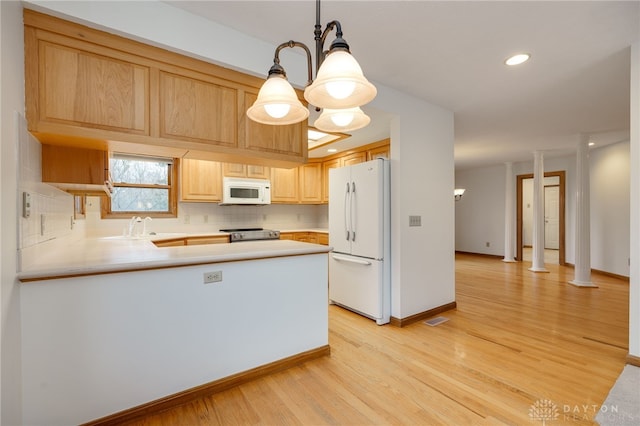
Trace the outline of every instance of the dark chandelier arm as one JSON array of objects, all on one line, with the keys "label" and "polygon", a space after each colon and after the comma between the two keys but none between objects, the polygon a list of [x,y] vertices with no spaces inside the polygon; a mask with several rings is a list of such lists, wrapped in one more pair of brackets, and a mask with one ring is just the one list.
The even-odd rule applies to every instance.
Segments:
[{"label": "dark chandelier arm", "polygon": [[276,73],[283,74],[286,78],[286,74],[280,64],[279,54],[282,49],[286,48],[290,48],[299,47],[305,50],[307,58],[308,78],[307,86],[313,82],[312,71],[312,61],[311,54],[309,49],[304,43],[291,40],[290,41],[280,44],[276,49],[274,56],[274,64],[268,74]]},{"label": "dark chandelier arm", "polygon": [[[332,50],[332,49],[343,50],[350,53],[349,46],[342,37],[343,35],[340,22],[335,20],[328,23],[324,31],[320,34],[320,25],[316,24],[316,30],[314,31],[316,44],[316,74],[328,52]],[[335,28],[336,30],[336,38],[332,43],[329,49],[325,51],[324,46],[327,36]]]}]

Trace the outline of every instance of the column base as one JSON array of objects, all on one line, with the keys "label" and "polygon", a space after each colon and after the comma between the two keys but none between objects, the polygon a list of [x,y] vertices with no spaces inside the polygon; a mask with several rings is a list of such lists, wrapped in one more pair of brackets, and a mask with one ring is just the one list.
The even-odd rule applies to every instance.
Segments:
[{"label": "column base", "polygon": [[586,281],[573,280],[569,281],[569,284],[579,287],[586,288],[598,288],[598,285],[594,284],[593,282],[587,281]]},{"label": "column base", "polygon": [[545,269],[544,267],[540,268],[529,267],[528,270],[534,272],[549,273],[549,270]]},{"label": "column base", "polygon": [[502,261],[506,263],[513,263],[518,262],[513,258],[509,258],[511,259],[505,258],[503,258]]}]

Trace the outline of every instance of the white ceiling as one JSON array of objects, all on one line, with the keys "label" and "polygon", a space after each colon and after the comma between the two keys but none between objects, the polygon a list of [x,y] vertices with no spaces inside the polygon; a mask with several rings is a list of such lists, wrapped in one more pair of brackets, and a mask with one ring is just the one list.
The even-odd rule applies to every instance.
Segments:
[{"label": "white ceiling", "polygon": [[[545,156],[566,155],[574,151],[580,133],[589,134],[598,146],[629,139],[630,44],[640,39],[640,1],[617,2],[609,1],[495,1],[348,1],[326,0],[322,2],[321,22],[323,26],[332,19],[340,21],[346,39],[369,80],[415,96],[453,111],[455,118],[455,161],[457,169],[499,164],[506,161],[530,161],[534,150],[545,150]],[[291,39],[304,42],[313,50],[313,32],[315,21],[315,1],[236,1],[171,1],[173,5],[276,45]],[[340,144],[345,146],[375,141],[388,136],[389,114],[364,107],[373,123]],[[503,60],[516,52],[529,52],[533,59],[519,67],[506,67]],[[326,49],[335,36],[335,31],[327,37]],[[327,153],[315,150],[309,156],[323,156]],[[271,64],[265,63],[265,74]]]}]

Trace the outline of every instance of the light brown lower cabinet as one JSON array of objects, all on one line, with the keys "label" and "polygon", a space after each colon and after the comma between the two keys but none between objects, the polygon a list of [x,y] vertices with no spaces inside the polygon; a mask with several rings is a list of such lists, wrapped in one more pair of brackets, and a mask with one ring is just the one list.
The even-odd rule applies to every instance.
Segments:
[{"label": "light brown lower cabinet", "polygon": [[300,232],[280,232],[280,240],[293,240],[303,242],[313,243],[318,244],[328,245],[328,234],[319,232],[298,231]]},{"label": "light brown lower cabinet", "polygon": [[230,239],[228,235],[216,235],[212,236],[198,236],[182,238],[175,238],[166,240],[154,241],[154,244],[158,247],[172,247],[190,245],[218,244],[229,243]]},{"label": "light brown lower cabinet", "polygon": [[189,237],[185,239],[185,245],[196,245],[213,244],[230,243],[230,238],[226,235],[221,235],[217,236],[211,236],[193,237]]},{"label": "light brown lower cabinet", "polygon": [[317,233],[317,243],[323,245],[329,245],[329,237],[328,233]]}]

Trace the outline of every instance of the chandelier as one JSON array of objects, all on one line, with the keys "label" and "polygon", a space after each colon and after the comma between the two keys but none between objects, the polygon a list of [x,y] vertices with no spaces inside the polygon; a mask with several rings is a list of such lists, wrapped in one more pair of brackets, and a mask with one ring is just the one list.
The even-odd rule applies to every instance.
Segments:
[{"label": "chandelier", "polygon": [[[303,43],[291,40],[279,45],[276,49],[272,66],[254,104],[246,112],[250,119],[260,123],[272,125],[288,125],[306,120],[310,114],[308,108],[300,102],[293,88],[287,79],[285,70],[280,64],[279,54],[282,49],[300,47],[306,51],[308,76],[307,86],[304,91],[304,98],[318,110],[322,109],[322,113],[313,124],[317,129],[328,132],[357,130],[369,124],[370,119],[359,107],[374,99],[377,93],[376,87],[366,79],[358,63],[350,53],[349,46],[343,38],[341,24],[335,20],[328,23],[322,32],[320,21],[320,0],[316,0],[316,22],[314,31],[316,64],[316,79],[312,79],[312,62],[310,49]],[[324,52],[324,43],[327,36],[335,28],[337,38],[332,42],[329,50]]]}]

